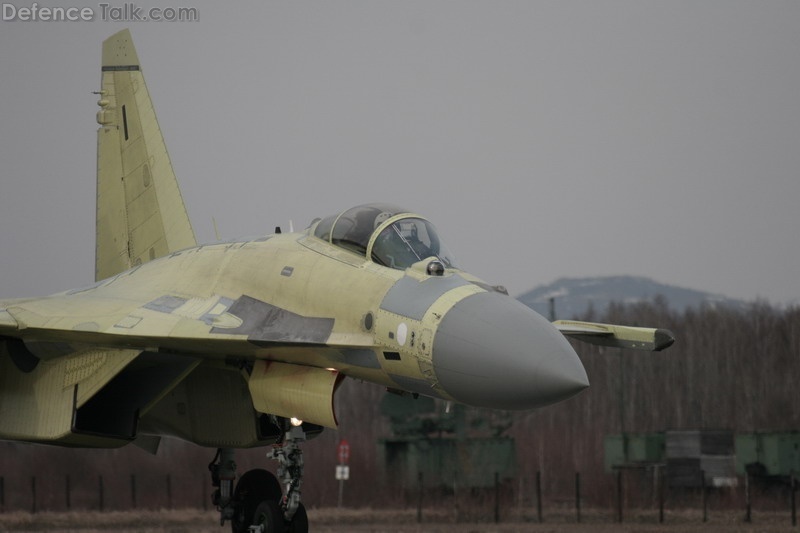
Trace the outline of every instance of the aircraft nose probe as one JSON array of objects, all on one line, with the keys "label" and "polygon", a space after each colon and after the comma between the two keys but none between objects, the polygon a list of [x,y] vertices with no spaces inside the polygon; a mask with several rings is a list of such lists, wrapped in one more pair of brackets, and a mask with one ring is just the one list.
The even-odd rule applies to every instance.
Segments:
[{"label": "aircraft nose probe", "polygon": [[433,365],[441,387],[457,400],[469,405],[508,410],[521,410],[539,407],[567,399],[589,386],[588,378],[580,359],[563,335],[543,317],[514,299],[498,293],[488,292],[467,296],[445,314],[437,330],[433,346]]}]

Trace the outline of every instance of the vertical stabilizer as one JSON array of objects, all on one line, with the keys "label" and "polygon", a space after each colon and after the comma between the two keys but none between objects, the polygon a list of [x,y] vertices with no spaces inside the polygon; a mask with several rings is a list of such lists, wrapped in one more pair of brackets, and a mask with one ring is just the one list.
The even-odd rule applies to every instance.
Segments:
[{"label": "vertical stabilizer", "polygon": [[96,243],[96,280],[104,279],[137,265],[197,244],[145,83],[130,33],[127,29],[115,34],[104,41],[102,55],[102,86],[97,117],[98,124]]}]

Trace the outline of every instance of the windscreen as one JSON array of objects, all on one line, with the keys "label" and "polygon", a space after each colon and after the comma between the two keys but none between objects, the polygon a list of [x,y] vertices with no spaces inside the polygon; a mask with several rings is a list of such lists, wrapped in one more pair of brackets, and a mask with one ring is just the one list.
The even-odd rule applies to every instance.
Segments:
[{"label": "windscreen", "polygon": [[454,267],[452,256],[440,240],[436,231],[432,224],[425,220],[418,218],[411,217],[396,221],[383,229],[375,240],[372,250],[372,260],[380,264],[391,268],[404,269],[419,261],[432,257],[436,257],[447,267]]}]

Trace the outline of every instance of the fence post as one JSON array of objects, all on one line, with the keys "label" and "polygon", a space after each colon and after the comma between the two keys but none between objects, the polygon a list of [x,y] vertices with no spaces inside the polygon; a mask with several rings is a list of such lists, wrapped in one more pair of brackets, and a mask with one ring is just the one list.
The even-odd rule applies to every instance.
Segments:
[{"label": "fence post", "polygon": [[494,516],[494,523],[499,523],[499,496],[500,488],[499,477],[499,473],[495,471],[494,480],[495,495]]},{"label": "fence post", "polygon": [[576,515],[576,519],[579,524],[581,521],[581,490],[580,472],[575,472],[575,495]]},{"label": "fence post", "polygon": [[130,475],[131,485],[131,500],[132,508],[135,509],[137,508],[137,504],[136,483],[136,478],[135,474]]},{"label": "fence post", "polygon": [[791,476],[790,491],[791,489],[791,518],[792,526],[797,526],[797,517],[796,494],[796,478],[793,473]]},{"label": "fence post", "polygon": [[538,522],[543,524],[542,501],[541,474],[541,471],[536,471],[536,492],[537,508],[537,512]]},{"label": "fence post", "polygon": [[708,521],[708,488],[706,484],[705,473],[702,469],[700,472],[701,478],[701,485],[703,504],[703,521],[704,523]]},{"label": "fence post", "polygon": [[745,522],[750,523],[751,521],[751,499],[750,482],[750,478],[749,473],[745,472],[745,493],[746,511]]},{"label": "fence post", "polygon": [[201,481],[200,485],[201,489],[201,497],[202,509],[207,512],[208,509],[208,499],[206,491],[206,480],[204,476],[201,476]]},{"label": "fence post", "polygon": [[422,523],[422,515],[423,493],[423,472],[419,470],[418,475],[418,491],[417,514],[417,523]]},{"label": "fence post", "polygon": [[664,523],[664,507],[666,484],[666,478],[663,467],[659,466],[655,468],[658,474],[659,500],[659,523]]},{"label": "fence post", "polygon": [[458,495],[458,487],[456,479],[454,475],[453,486],[454,513],[454,521],[457,525],[461,521],[460,516],[460,509]]},{"label": "fence post", "polygon": [[38,511],[37,510],[36,481],[36,476],[31,476],[31,494],[32,496],[31,513],[34,514]]},{"label": "fence post", "polygon": [[172,511],[172,500],[171,479],[171,475],[167,473],[166,477],[166,481],[167,503],[167,508]]}]

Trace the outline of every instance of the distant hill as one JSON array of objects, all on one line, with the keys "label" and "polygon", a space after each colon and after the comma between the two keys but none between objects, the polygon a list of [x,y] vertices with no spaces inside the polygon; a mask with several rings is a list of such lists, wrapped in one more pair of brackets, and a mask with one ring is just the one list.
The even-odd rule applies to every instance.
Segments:
[{"label": "distant hill", "polygon": [[545,316],[549,316],[549,298],[555,298],[556,319],[568,319],[583,315],[591,304],[598,315],[604,314],[610,302],[633,303],[651,301],[658,295],[664,296],[671,310],[682,312],[690,307],[698,308],[704,304],[745,310],[747,302],[705,292],[663,284],[648,278],[631,276],[611,276],[609,277],[575,278],[561,278],[549,284],[539,286],[519,296],[518,300]]}]

